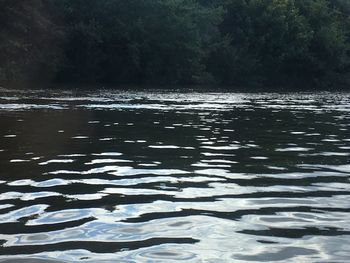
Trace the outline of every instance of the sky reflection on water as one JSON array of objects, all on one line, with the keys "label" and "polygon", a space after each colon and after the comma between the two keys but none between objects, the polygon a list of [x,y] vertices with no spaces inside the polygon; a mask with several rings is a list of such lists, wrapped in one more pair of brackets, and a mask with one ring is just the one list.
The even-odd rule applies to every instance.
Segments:
[{"label": "sky reflection on water", "polygon": [[54,260],[62,262],[346,262],[350,257],[350,186],[349,182],[350,116],[350,93],[291,94],[192,93],[107,91],[74,93],[55,91],[20,92],[0,90],[0,262],[20,262],[24,259]]}]

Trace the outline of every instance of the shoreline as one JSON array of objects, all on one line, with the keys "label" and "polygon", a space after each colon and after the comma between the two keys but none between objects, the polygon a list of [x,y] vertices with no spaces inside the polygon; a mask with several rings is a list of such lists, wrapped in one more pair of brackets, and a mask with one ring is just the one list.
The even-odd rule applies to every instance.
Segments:
[{"label": "shoreline", "polygon": [[249,86],[245,87],[241,86],[217,85],[164,85],[118,85],[98,83],[63,83],[37,84],[29,83],[31,84],[11,85],[0,85],[0,90],[9,91],[27,91],[54,90],[77,91],[99,91],[104,90],[109,91],[142,91],[146,92],[147,91],[151,92],[155,91],[178,92],[211,92],[234,93],[293,93],[298,92],[302,93],[335,92],[350,92],[350,87],[337,87],[339,88],[331,87],[327,88],[305,87],[289,87],[283,86],[279,87],[265,86],[266,87],[258,86],[253,87]]}]

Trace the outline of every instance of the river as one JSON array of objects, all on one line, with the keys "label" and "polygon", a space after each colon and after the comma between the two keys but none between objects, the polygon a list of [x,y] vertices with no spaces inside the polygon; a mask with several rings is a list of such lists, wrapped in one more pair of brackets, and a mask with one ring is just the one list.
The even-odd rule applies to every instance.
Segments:
[{"label": "river", "polygon": [[0,93],[0,262],[219,262],[348,262],[350,255],[350,93],[259,93],[140,91],[73,91],[61,90],[13,91],[2,89]]}]

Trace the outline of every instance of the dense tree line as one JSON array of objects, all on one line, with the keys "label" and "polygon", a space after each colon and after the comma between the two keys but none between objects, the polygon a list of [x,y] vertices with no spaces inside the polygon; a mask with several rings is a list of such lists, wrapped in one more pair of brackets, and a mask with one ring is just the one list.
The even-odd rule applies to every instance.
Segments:
[{"label": "dense tree line", "polygon": [[0,0],[0,83],[50,81],[66,83],[71,82],[118,84],[213,84],[248,86],[333,87],[346,87],[350,82],[350,3],[346,0],[104,0]]},{"label": "dense tree line", "polygon": [[38,0],[23,1],[19,0],[0,0],[0,8],[1,12],[0,19],[0,84],[11,82],[31,82],[39,79],[50,78],[59,70],[63,48],[59,43],[62,38],[62,33],[53,21],[56,10],[49,2]]}]

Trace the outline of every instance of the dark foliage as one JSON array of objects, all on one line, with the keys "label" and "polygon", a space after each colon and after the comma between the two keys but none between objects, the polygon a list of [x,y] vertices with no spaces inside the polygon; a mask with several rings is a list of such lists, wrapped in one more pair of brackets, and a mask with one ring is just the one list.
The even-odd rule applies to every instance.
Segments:
[{"label": "dark foliage", "polygon": [[350,80],[349,74],[350,24],[350,5],[348,0],[164,0],[29,0],[0,0],[0,84],[15,82],[25,83],[43,81],[124,84],[215,84],[253,86],[332,87],[346,87]]},{"label": "dark foliage", "polygon": [[60,66],[61,59],[63,50],[60,44],[62,40],[62,32],[59,32],[54,20],[57,12],[56,8],[48,1],[36,0],[25,1],[21,0],[0,0],[0,8],[1,12],[0,21],[0,79],[2,83],[13,82],[31,82],[39,80],[42,81],[51,79]]}]

